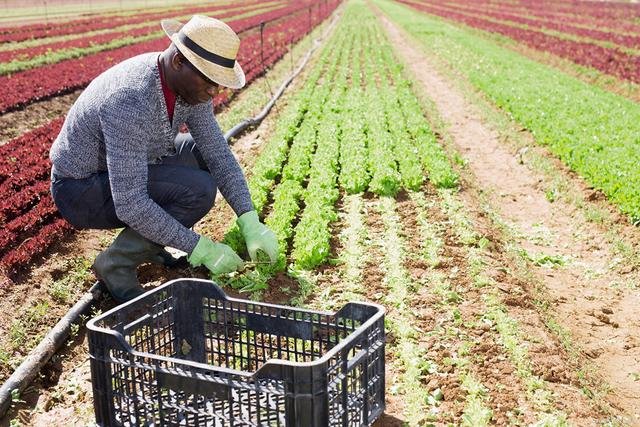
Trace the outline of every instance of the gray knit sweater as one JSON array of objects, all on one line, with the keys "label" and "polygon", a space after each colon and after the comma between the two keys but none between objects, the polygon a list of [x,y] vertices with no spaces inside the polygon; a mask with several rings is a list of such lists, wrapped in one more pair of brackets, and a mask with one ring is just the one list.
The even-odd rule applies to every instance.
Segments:
[{"label": "gray knit sweater", "polygon": [[169,122],[157,64],[158,53],[147,53],[127,60],[111,68],[96,78],[83,92],[69,111],[61,131],[51,148],[50,156],[56,175],[77,179],[85,178],[94,173],[108,171],[113,200],[118,218],[151,241],[191,253],[199,239],[198,235],[178,222],[150,198],[147,189],[148,164],[157,163],[161,156],[175,154],[174,141],[181,124],[186,123],[222,194],[238,216],[251,210],[253,206],[243,173],[227,144],[213,115],[211,102],[192,106],[177,97],[172,126]]}]

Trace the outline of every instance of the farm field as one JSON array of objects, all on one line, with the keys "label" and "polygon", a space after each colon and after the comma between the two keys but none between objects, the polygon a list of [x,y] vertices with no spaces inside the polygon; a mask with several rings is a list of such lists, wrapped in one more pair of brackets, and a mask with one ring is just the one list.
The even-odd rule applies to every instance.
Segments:
[{"label": "farm field", "polygon": [[[247,176],[254,205],[267,226],[277,234],[281,253],[275,265],[255,265],[241,272],[212,278],[229,294],[262,301],[333,311],[354,300],[378,303],[386,308],[386,408],[374,426],[422,426],[439,425],[640,426],[640,236],[639,101],[640,5],[614,2],[582,2],[379,0],[179,3],[76,17],[0,27],[0,68],[2,141],[0,147],[0,242],[1,302],[0,378],[4,382],[41,338],[96,279],[90,268],[96,254],[111,243],[116,231],[75,230],[61,218],[50,196],[48,151],[74,99],[95,76],[121,60],[143,52],[161,50],[168,44],[156,22],[169,16],[184,20],[196,12],[220,17],[238,32],[243,43],[238,58],[250,82],[243,91],[221,91],[214,99],[215,115],[224,132],[258,111],[318,39],[310,61],[262,123],[229,142]],[[0,425],[93,425],[94,417],[85,323],[74,326],[70,340],[23,393],[18,394]],[[246,259],[245,246],[230,208],[220,196],[211,212],[194,227],[197,232],[230,245]],[[178,277],[209,277],[204,269],[169,268],[148,264],[139,268],[139,279],[147,289]],[[92,315],[115,307],[113,300],[98,301]],[[261,44],[260,22],[266,23]]]}]

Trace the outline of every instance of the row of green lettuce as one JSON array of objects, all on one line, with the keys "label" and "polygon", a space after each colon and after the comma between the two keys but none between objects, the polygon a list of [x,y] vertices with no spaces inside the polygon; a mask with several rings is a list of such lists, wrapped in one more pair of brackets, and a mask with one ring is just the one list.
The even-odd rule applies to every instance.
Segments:
[{"label": "row of green lettuce", "polygon": [[634,102],[581,81],[554,68],[531,60],[515,52],[478,37],[458,26],[387,0],[376,0],[376,4],[394,21],[411,34],[425,50],[445,60],[494,103],[512,116],[514,120],[531,132],[538,143],[543,144],[595,188],[603,191],[605,195],[636,223],[640,222],[640,117],[640,105]]},{"label": "row of green lettuce", "polygon": [[[249,184],[254,204],[266,223],[278,236],[280,243],[280,258],[274,266],[260,264],[242,273],[216,280],[246,291],[254,291],[266,288],[268,279],[281,271],[310,270],[326,262],[330,255],[331,223],[337,219],[336,202],[342,192],[352,194],[368,191],[378,195],[393,196],[404,188],[418,191],[428,177],[436,187],[448,188],[457,186],[458,177],[436,139],[414,94],[375,18],[363,19],[353,7],[347,7],[340,23],[326,45],[303,87],[295,94],[279,116],[276,128],[253,168]],[[243,249],[242,236],[235,226],[226,236],[225,241],[240,253]]]}]

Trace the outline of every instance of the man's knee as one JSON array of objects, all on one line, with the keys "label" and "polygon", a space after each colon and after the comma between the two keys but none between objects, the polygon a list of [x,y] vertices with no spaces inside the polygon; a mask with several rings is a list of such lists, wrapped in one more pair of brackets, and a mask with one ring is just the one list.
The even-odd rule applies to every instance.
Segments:
[{"label": "man's knee", "polygon": [[203,170],[194,171],[194,175],[191,177],[189,190],[189,194],[185,202],[189,204],[188,212],[181,212],[181,209],[166,209],[184,225],[188,227],[192,226],[206,215],[214,205],[216,197],[217,189],[215,181],[211,174]]},{"label": "man's knee", "polygon": [[199,205],[200,210],[204,211],[204,216],[214,205],[217,193],[217,187],[214,177],[209,173],[204,171],[200,171],[197,173],[198,177],[195,181],[195,188],[192,188],[194,192],[198,193],[197,200],[200,202]]},{"label": "man's knee", "polygon": [[51,195],[61,215],[77,229],[106,229],[123,227],[124,223],[116,215],[108,179],[108,173],[96,173],[84,179],[58,178],[54,177],[51,187]]},{"label": "man's knee", "polygon": [[149,169],[149,181],[148,190],[151,198],[172,216],[184,225],[190,227],[207,214],[212,207],[216,197],[217,188],[214,178],[208,171],[181,166],[171,165],[152,165]]}]

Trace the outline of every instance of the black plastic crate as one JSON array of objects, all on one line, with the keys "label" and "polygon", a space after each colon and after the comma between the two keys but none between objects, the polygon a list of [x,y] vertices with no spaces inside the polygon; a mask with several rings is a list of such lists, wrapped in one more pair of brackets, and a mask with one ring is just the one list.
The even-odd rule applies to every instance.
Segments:
[{"label": "black plastic crate", "polygon": [[349,303],[335,314],[231,298],[212,282],[198,279],[180,279],[171,281],[91,320],[88,324],[94,403],[97,423],[102,426],[318,426],[369,426],[384,411],[385,369],[384,308],[376,304]]}]

